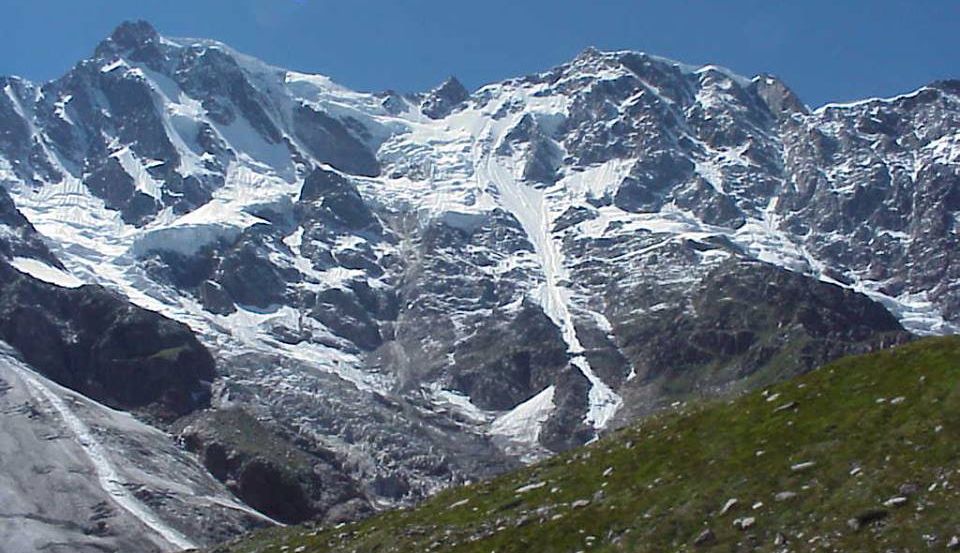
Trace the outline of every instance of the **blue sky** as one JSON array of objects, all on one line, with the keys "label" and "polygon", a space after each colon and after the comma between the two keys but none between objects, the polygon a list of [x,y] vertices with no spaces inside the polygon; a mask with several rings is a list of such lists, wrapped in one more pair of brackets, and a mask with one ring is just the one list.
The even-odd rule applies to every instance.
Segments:
[{"label": "blue sky", "polygon": [[716,63],[747,75],[768,71],[781,77],[810,105],[907,92],[935,79],[960,77],[960,1],[954,0],[756,0],[702,1],[585,0],[0,0],[0,74],[17,74],[36,81],[60,76],[124,19],[147,19],[166,35],[211,37],[276,65],[325,74],[354,89],[415,91],[427,89],[453,73],[472,89],[484,83],[546,69],[567,60],[586,47],[642,50],[690,63]]}]

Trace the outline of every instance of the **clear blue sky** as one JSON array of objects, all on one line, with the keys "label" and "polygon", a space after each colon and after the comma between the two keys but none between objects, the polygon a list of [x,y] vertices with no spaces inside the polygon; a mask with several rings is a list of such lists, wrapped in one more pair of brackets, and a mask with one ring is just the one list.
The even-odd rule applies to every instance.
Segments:
[{"label": "clear blue sky", "polygon": [[470,88],[489,82],[542,70],[567,60],[586,47],[641,50],[692,63],[717,63],[747,75],[768,71],[782,77],[809,105],[905,92],[940,78],[960,78],[960,0],[703,0],[697,1],[587,0],[0,0],[0,74],[14,74],[38,81],[57,77],[92,50],[123,19],[147,19],[166,35],[215,38],[276,65],[325,74],[356,90],[425,90],[453,73]]}]

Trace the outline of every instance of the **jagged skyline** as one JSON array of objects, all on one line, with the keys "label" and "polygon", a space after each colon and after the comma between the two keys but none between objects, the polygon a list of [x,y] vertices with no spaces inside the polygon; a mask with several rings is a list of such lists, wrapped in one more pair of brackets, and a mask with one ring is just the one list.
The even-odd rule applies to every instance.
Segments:
[{"label": "jagged skyline", "polygon": [[955,78],[960,71],[956,60],[942,53],[957,50],[960,40],[950,26],[960,18],[960,5],[945,3],[916,6],[897,1],[832,3],[817,1],[794,5],[742,1],[725,4],[611,1],[602,6],[573,1],[508,3],[496,0],[486,3],[483,9],[452,6],[430,0],[412,4],[364,2],[332,3],[323,1],[267,2],[262,0],[144,3],[131,4],[102,1],[29,3],[18,0],[0,1],[6,15],[0,26],[13,54],[0,61],[0,75],[17,75],[39,82],[65,74],[76,58],[86,55],[123,19],[146,19],[168,36],[203,36],[217,39],[273,64],[327,75],[354,89],[376,91],[391,88],[406,92],[428,89],[454,73],[470,88],[563,63],[585,47],[638,50],[695,63],[717,63],[746,75],[770,71],[788,81],[808,106],[904,93],[936,79]]}]

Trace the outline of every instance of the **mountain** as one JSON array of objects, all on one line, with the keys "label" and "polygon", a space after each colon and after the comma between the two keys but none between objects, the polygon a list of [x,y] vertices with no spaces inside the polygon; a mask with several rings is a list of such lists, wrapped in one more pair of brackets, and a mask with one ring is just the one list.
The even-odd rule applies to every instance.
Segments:
[{"label": "mountain", "polygon": [[[125,23],[61,78],[41,85],[10,77],[0,81],[0,185],[0,248],[2,339],[43,376],[111,407],[133,411],[175,437],[239,498],[281,522],[351,519],[382,507],[413,502],[450,485],[485,478],[576,446],[678,401],[755,389],[810,370],[828,360],[959,328],[958,254],[960,83],[938,81],[904,96],[810,109],[783,83],[767,74],[746,79],[718,66],[693,67],[643,53],[588,50],[557,68],[468,91],[454,78],[422,94],[354,92],[324,77],[272,67],[215,41],[163,37],[146,22]],[[279,485],[292,491],[293,503],[274,502],[265,491]]]},{"label": "mountain", "polygon": [[414,509],[393,511],[360,523],[323,528],[305,527],[271,530],[212,549],[219,553],[265,551],[337,552],[346,551],[436,552],[683,551],[772,551],[805,550],[857,551],[960,550],[960,532],[952,508],[960,494],[955,483],[959,427],[955,415],[960,403],[960,339],[929,339],[881,353],[843,359],[798,379],[731,400],[684,406],[653,417],[589,446],[487,482],[443,492]]}]

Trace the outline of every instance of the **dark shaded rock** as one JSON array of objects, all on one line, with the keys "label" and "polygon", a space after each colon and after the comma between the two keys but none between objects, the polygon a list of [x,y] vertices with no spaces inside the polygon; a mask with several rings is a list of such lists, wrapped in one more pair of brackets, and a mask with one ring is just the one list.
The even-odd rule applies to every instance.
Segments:
[{"label": "dark shaded rock", "polygon": [[44,182],[61,182],[62,176],[47,158],[42,146],[31,131],[31,122],[22,118],[20,106],[30,104],[38,91],[31,84],[16,77],[0,77],[0,89],[9,90],[8,94],[0,95],[0,155],[9,161],[14,174],[25,182],[33,184]]},{"label": "dark shaded rock", "polygon": [[555,219],[552,232],[560,232],[566,229],[577,225],[585,221],[595,219],[599,216],[596,210],[581,206],[571,206],[565,212]]},{"label": "dark shaded rock", "polygon": [[536,183],[551,184],[557,181],[557,172],[562,160],[562,152],[543,130],[532,115],[528,114],[523,116],[518,124],[508,132],[497,153],[501,155],[510,155],[518,150],[524,151],[524,163],[523,176],[525,180]]},{"label": "dark shaded rock", "polygon": [[874,524],[883,520],[889,516],[889,511],[882,509],[872,509],[863,512],[848,520],[848,525],[852,530],[857,531],[866,526]]},{"label": "dark shaded rock", "polygon": [[373,482],[372,486],[375,492],[379,495],[395,499],[400,499],[405,496],[410,492],[410,487],[409,483],[403,475],[395,473],[376,477]]},{"label": "dark shaded rock", "polygon": [[336,334],[351,341],[359,347],[366,350],[373,350],[382,344],[382,338],[378,323],[367,309],[362,305],[360,300],[352,290],[346,290],[338,288],[333,288],[322,291],[316,295],[316,304],[310,308],[309,315],[324,324]]},{"label": "dark shaded rock", "polygon": [[469,93],[463,85],[455,77],[451,77],[435,89],[425,94],[421,103],[421,109],[424,114],[433,119],[442,119],[448,115],[460,104],[469,98]]},{"label": "dark shaded rock", "polygon": [[275,430],[242,410],[230,409],[197,413],[178,423],[179,436],[189,450],[197,453],[211,474],[228,485],[246,504],[277,520],[287,523],[298,523],[310,520],[342,521],[346,517],[361,517],[372,512],[370,503],[331,452],[314,452],[295,445]]},{"label": "dark shaded rock", "polygon": [[256,88],[231,54],[221,48],[196,45],[191,45],[179,53],[178,66],[172,76],[179,86],[193,97],[199,100],[215,122],[222,125],[229,125],[239,116],[244,117],[267,143],[278,144],[283,140],[282,134],[266,110],[270,104],[261,91]]},{"label": "dark shaded rock", "polygon": [[793,114],[806,114],[810,112],[797,95],[780,80],[772,75],[761,75],[753,81],[752,86],[756,88],[756,93],[760,96],[773,114],[780,118],[788,117]]},{"label": "dark shaded rock", "polygon": [[328,164],[347,173],[368,176],[377,176],[380,172],[379,163],[371,149],[351,133],[341,121],[306,105],[301,105],[296,108],[293,121],[295,133],[302,144],[317,161]]},{"label": "dark shaded rock", "polygon": [[625,211],[638,212],[658,211],[665,205],[670,194],[678,185],[690,179],[693,174],[693,165],[688,160],[669,153],[660,152],[655,155],[638,162],[620,185],[614,198],[614,204]]},{"label": "dark shaded rock", "polygon": [[5,189],[0,185],[0,256],[8,258],[19,257],[27,257],[41,260],[50,265],[59,268],[63,267],[61,263],[51,252],[31,223],[21,214]]},{"label": "dark shaded rock", "polygon": [[[861,353],[911,339],[894,317],[879,304],[858,293],[763,263],[731,259],[707,274],[688,299],[680,300],[674,308],[665,308],[640,318],[611,315],[620,347],[637,371],[638,378],[626,385],[627,394],[654,386],[660,403],[672,398],[682,399],[692,394],[716,393],[731,386],[761,385],[806,372],[840,356]],[[642,405],[650,399],[637,400],[627,403],[624,413],[644,412]],[[658,293],[640,288],[636,294]]]},{"label": "dark shaded rock", "polygon": [[589,401],[590,383],[580,370],[570,364],[556,377],[554,401],[556,408],[549,418],[542,426],[539,438],[540,444],[552,451],[564,451],[582,445],[596,436],[595,431],[587,426],[584,421]]},{"label": "dark shaded rock", "polygon": [[227,315],[236,311],[236,307],[228,294],[219,283],[207,280],[200,285],[199,292],[200,300],[205,309],[210,312],[221,315]]},{"label": "dark shaded rock", "polygon": [[171,419],[206,405],[209,399],[208,384],[215,376],[213,358],[185,325],[133,305],[115,294],[97,286],[85,286],[75,289],[62,288],[37,281],[18,272],[0,260],[0,336],[23,355],[24,360],[52,380],[108,405],[126,409],[143,408],[162,418]]},{"label": "dark shaded rock", "polygon": [[287,285],[286,280],[278,267],[271,262],[264,244],[254,235],[256,231],[245,232],[245,236],[223,253],[217,270],[215,279],[236,304],[265,308],[280,304],[285,296]]},{"label": "dark shaded rock", "polygon": [[300,197],[301,209],[308,210],[304,205],[309,205],[309,211],[303,214],[309,218],[322,221],[328,225],[336,225],[348,230],[379,229],[378,221],[353,184],[342,175],[317,167],[305,178]]},{"label": "dark shaded rock", "polygon": [[104,57],[110,54],[136,50],[158,41],[160,37],[156,30],[149,22],[141,20],[134,21],[124,21],[114,30],[110,37],[99,45],[95,55],[99,57]]},{"label": "dark shaded rock", "polygon": [[457,345],[455,353],[456,364],[451,379],[451,386],[469,396],[476,405],[484,409],[507,410],[529,399],[552,382],[567,365],[568,357],[561,333],[539,306],[532,303],[524,303],[516,316],[502,325],[490,325],[479,329],[477,333]]}]

